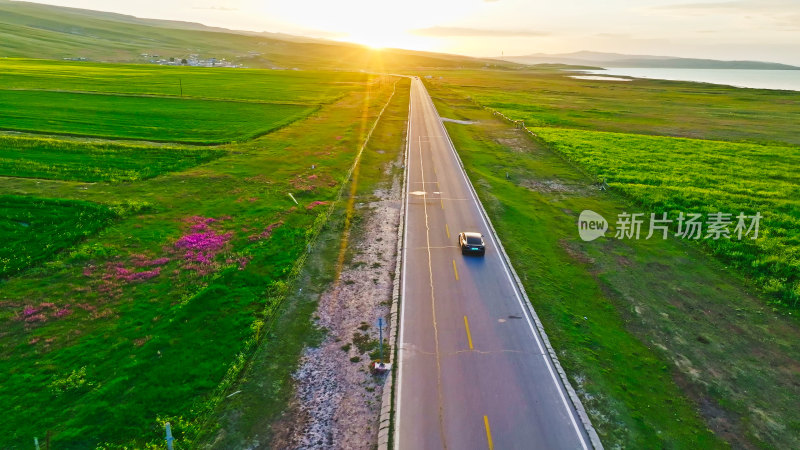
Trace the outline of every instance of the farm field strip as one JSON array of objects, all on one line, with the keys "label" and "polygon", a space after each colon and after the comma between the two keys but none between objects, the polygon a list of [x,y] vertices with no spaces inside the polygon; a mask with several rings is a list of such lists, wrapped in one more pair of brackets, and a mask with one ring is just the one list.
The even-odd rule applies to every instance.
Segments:
[{"label": "farm field strip", "polygon": [[167,96],[227,100],[234,100],[315,105],[329,103],[358,88],[370,79],[366,74],[354,72],[285,71],[279,70],[202,68],[141,65],[106,64],[6,58],[0,60],[0,85],[4,89],[85,92],[116,94]]},{"label": "farm field strip", "polygon": [[253,138],[290,123],[313,112],[317,107],[277,104],[265,104],[181,98],[119,96],[37,91],[18,91],[0,90],[0,109],[6,111],[0,123],[0,129],[79,136],[207,144],[215,144]]},{"label": "farm field strip", "polygon": [[126,144],[111,142],[68,140],[59,140],[45,137],[0,135],[0,176],[93,182],[104,181],[114,182],[143,180],[168,172],[184,169],[213,160],[226,154],[225,150],[203,147],[197,148]]}]

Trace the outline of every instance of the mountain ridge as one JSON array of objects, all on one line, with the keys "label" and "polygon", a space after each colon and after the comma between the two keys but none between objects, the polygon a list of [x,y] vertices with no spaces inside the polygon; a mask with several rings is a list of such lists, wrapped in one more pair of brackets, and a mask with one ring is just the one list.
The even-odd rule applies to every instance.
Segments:
[{"label": "mountain ridge", "polygon": [[502,56],[496,59],[523,64],[561,64],[587,66],[592,65],[609,68],[613,67],[642,68],[676,68],[709,69],[749,69],[772,70],[800,70],[800,67],[781,63],[743,60],[723,60],[650,55],[633,55],[618,53],[583,51],[555,54],[539,53],[517,56]]}]

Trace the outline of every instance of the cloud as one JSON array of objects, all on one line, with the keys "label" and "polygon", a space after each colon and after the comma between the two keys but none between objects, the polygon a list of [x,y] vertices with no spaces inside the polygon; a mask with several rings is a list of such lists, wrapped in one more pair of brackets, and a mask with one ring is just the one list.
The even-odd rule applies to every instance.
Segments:
[{"label": "cloud", "polygon": [[747,3],[743,1],[728,1],[726,2],[709,2],[687,3],[683,3],[655,6],[650,9],[665,11],[692,11],[705,10],[740,9]]},{"label": "cloud", "polygon": [[547,32],[520,30],[490,29],[486,29],[463,27],[436,26],[412,30],[409,32],[414,35],[432,37],[539,37],[549,35]]},{"label": "cloud", "polygon": [[223,11],[227,12],[234,11],[238,11],[238,8],[227,7],[225,6],[224,6],[213,5],[204,7],[200,6],[195,6],[191,9],[200,10],[204,10]]},{"label": "cloud", "polygon": [[800,12],[800,4],[795,0],[732,0],[734,1],[712,2],[676,3],[677,4],[654,6],[649,9],[657,11],[716,13],[721,12],[761,14],[768,14],[794,12]]},{"label": "cloud", "polygon": [[662,5],[649,8],[650,11],[660,14],[670,14],[682,16],[716,16],[725,15],[743,17],[752,20],[759,20],[765,24],[769,24],[783,30],[800,30],[800,3],[795,0],[734,0],[736,1],[710,2],[680,3],[669,5]]}]

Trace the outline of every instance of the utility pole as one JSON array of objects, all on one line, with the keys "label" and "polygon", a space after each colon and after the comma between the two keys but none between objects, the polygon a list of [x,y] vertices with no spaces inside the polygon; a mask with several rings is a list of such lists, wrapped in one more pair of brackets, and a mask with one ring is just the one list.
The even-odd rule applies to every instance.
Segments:
[{"label": "utility pole", "polygon": [[183,96],[182,87],[182,80],[183,79],[179,78],[180,94],[181,98]]}]

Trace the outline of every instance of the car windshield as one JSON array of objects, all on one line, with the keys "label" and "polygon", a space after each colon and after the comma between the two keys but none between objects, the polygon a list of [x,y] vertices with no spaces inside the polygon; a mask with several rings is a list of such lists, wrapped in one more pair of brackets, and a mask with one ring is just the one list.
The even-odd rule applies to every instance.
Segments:
[{"label": "car windshield", "polygon": [[480,237],[476,237],[468,236],[467,239],[467,243],[470,245],[479,245],[482,243]]}]

